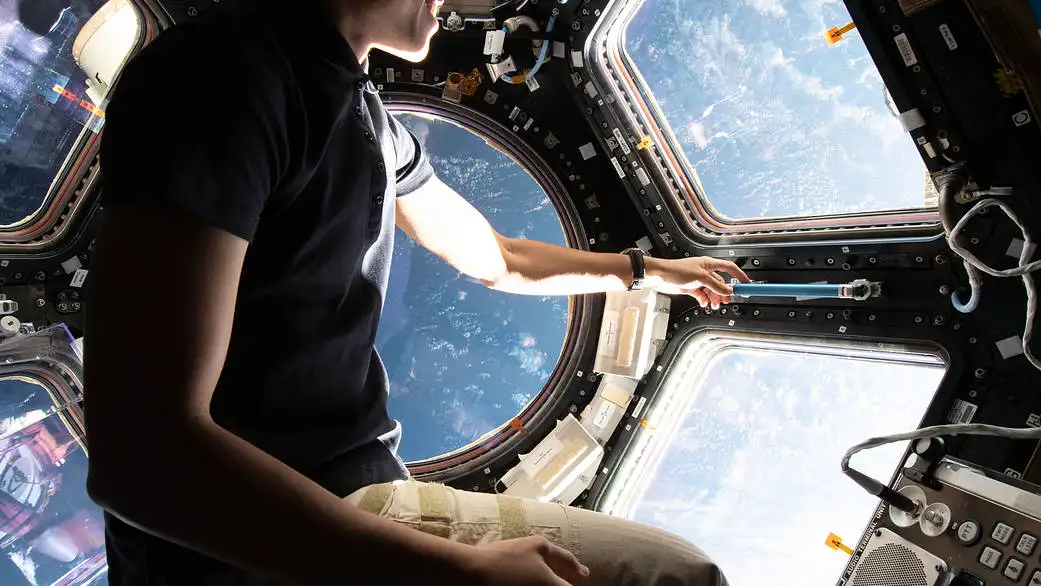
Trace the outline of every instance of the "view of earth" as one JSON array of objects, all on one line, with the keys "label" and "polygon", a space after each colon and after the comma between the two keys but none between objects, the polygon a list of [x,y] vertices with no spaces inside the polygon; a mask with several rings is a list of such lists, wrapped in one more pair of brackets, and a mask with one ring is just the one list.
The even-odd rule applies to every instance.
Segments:
[{"label": "view of earth", "polygon": [[[705,384],[691,389],[692,376],[675,387],[696,395],[656,471],[649,471],[643,496],[629,517],[683,535],[715,559],[732,585],[825,586],[836,583],[850,557],[824,545],[830,532],[840,536],[848,544],[856,544],[879,501],[839,472],[841,457],[848,448],[866,438],[916,429],[944,374],[944,364],[910,364],[846,358],[829,355],[737,347],[720,351],[698,375]],[[853,458],[852,467],[885,482],[891,478],[907,442],[863,452]]]},{"label": "view of earth", "polygon": [[825,43],[825,30],[851,22],[841,0],[646,0],[626,30],[626,50],[648,84],[703,187],[706,198],[719,213],[732,219],[814,215],[925,207],[925,168],[916,147],[887,107],[883,82],[858,34],[854,31],[833,47]]},{"label": "view of earth", "polygon": [[85,125],[93,132],[100,131],[104,117],[95,115],[97,105],[87,99],[86,75],[73,58],[72,51],[77,34],[95,11],[104,4],[104,0],[0,0],[0,226],[16,224],[35,213],[41,206],[56,175],[80,137]]},{"label": "view of earth", "polygon": [[[565,296],[523,296],[494,291],[461,273],[398,231],[384,310],[375,344],[386,366],[391,387],[388,409],[391,416],[402,423],[403,435],[400,453],[406,461],[419,461],[462,448],[512,419],[545,385],[558,360],[565,338],[569,301]],[[508,156],[490,146],[480,137],[450,122],[407,114],[396,115],[424,144],[439,178],[469,200],[502,235],[565,245],[563,230],[553,204],[539,185]]]}]

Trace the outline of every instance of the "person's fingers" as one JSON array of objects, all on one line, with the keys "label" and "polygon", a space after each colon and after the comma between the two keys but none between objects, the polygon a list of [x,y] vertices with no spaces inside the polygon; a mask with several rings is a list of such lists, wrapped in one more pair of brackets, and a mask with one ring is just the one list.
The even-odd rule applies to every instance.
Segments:
[{"label": "person's fingers", "polygon": [[708,273],[702,281],[704,288],[719,295],[728,295],[732,293],[732,290],[730,286],[726,284],[722,277],[713,272],[709,271]]},{"label": "person's fingers", "polygon": [[712,269],[725,272],[736,278],[743,283],[747,283],[751,281],[747,274],[734,263],[733,262],[720,259],[713,259],[709,264]]},{"label": "person's fingers", "polygon": [[589,569],[581,563],[573,553],[548,541],[540,550],[546,563],[556,575],[570,584],[580,584],[589,576]]},{"label": "person's fingers", "polygon": [[718,310],[722,304],[722,300],[723,296],[717,294],[712,292],[708,292],[707,295],[711,304],[713,310]]},{"label": "person's fingers", "polygon": [[688,294],[695,298],[698,302],[701,307],[706,307],[709,305],[709,301],[707,297],[704,292],[700,289],[688,290]]}]

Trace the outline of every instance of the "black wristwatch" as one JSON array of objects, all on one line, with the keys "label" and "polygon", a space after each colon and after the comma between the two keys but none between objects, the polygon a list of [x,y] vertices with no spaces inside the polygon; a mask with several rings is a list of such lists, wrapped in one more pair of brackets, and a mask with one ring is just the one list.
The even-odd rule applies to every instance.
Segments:
[{"label": "black wristwatch", "polygon": [[633,275],[633,279],[628,289],[630,291],[638,291],[642,290],[643,283],[645,279],[645,265],[644,252],[638,248],[630,248],[621,252],[627,254],[630,258]]}]

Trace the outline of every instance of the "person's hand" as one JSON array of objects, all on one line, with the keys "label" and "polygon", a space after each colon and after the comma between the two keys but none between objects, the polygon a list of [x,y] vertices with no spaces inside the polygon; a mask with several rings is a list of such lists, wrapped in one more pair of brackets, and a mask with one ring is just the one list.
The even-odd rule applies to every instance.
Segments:
[{"label": "person's hand", "polygon": [[750,282],[749,277],[734,263],[726,260],[708,257],[693,257],[678,259],[660,259],[647,257],[647,275],[661,282],[656,287],[658,291],[667,294],[686,294],[694,297],[702,307],[710,306],[717,310],[721,304],[730,302],[730,297],[733,293],[733,289],[716,271],[724,272],[744,283]]},{"label": "person's hand", "polygon": [[590,572],[571,552],[554,544],[540,535],[496,542],[476,547],[473,555],[474,586],[577,586],[584,583]]}]

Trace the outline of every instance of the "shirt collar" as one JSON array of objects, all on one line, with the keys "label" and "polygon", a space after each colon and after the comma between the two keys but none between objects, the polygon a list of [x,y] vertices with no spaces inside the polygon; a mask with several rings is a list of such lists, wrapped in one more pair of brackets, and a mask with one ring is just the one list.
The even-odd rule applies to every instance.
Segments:
[{"label": "shirt collar", "polygon": [[322,58],[349,74],[353,78],[368,78],[368,58],[364,67],[359,62],[353,49],[329,17],[319,5],[317,0],[268,0],[269,7],[274,8],[273,17],[289,26],[294,41],[312,46]]}]

